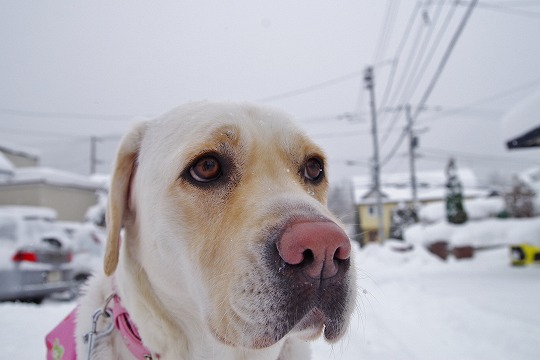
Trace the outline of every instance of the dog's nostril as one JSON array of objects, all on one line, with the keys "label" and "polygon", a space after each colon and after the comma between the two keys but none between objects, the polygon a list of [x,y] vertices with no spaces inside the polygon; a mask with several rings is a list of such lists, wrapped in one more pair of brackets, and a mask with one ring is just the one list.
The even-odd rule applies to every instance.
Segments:
[{"label": "dog's nostril", "polygon": [[308,249],[304,251],[302,255],[303,255],[303,259],[301,263],[301,265],[308,265],[312,264],[315,258],[312,250]]},{"label": "dog's nostril", "polygon": [[337,248],[333,258],[337,261],[342,261],[347,260],[350,256],[350,246],[348,247],[341,246]]}]

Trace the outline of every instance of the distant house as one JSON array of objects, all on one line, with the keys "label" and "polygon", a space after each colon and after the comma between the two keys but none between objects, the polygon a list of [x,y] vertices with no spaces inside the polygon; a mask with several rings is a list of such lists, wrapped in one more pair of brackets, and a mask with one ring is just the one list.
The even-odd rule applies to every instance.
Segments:
[{"label": "distant house", "polygon": [[[355,203],[358,209],[359,224],[363,235],[363,242],[378,242],[377,194],[366,177],[358,177],[353,179]],[[412,194],[410,186],[408,173],[395,174],[385,175],[381,182],[381,195],[383,207],[383,226],[385,239],[389,237],[392,211],[398,204],[412,205]],[[446,197],[446,174],[442,171],[417,172],[417,192],[418,202],[422,205],[444,202]],[[485,190],[478,189],[475,175],[470,169],[459,169],[458,174],[463,186],[465,199],[470,199],[488,195]]]},{"label": "distant house", "polygon": [[50,207],[57,211],[59,220],[66,221],[83,221],[87,210],[98,202],[98,192],[104,191],[104,186],[102,182],[92,180],[85,176],[45,167],[25,167],[21,168],[15,168],[12,175],[0,179],[0,205],[21,205]]},{"label": "distant house", "polygon": [[39,166],[39,156],[37,152],[33,150],[27,149],[22,149],[17,147],[2,143],[0,143],[0,154],[3,154],[6,159],[16,168],[27,167],[34,167]]}]

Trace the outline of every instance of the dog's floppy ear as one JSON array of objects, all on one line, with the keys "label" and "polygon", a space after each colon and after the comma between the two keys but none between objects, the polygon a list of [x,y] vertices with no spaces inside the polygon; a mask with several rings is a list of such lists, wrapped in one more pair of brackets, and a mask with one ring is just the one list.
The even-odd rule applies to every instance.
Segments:
[{"label": "dog's floppy ear", "polygon": [[109,276],[113,274],[117,267],[119,256],[120,238],[120,234],[123,224],[124,217],[129,206],[129,198],[131,182],[136,166],[141,143],[143,137],[147,126],[147,122],[142,122],[137,125],[122,139],[115,162],[108,198],[108,205],[106,217],[107,235],[107,242],[104,260],[104,268],[105,274]]}]

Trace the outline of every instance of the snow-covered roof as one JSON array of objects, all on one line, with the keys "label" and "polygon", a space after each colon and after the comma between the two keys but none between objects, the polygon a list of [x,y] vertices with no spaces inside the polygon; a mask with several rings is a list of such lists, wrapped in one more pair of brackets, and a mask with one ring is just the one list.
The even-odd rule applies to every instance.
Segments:
[{"label": "snow-covered roof", "polygon": [[0,153],[0,174],[4,174],[11,175],[13,174],[15,168],[13,165],[1,151]]},{"label": "snow-covered roof", "polygon": [[[445,186],[447,181],[447,176],[445,170],[434,170],[432,171],[421,171],[416,173],[416,181],[418,186]],[[402,173],[393,173],[389,174],[383,173],[381,176],[381,185],[400,186],[405,186],[410,184],[410,172],[404,172]],[[478,186],[477,178],[474,172],[468,168],[458,168],[457,174],[463,186],[472,188]],[[357,186],[369,186],[371,183],[371,177],[367,176],[358,176],[353,178],[353,183]]]},{"label": "snow-covered roof", "polygon": [[[417,185],[417,195],[419,201],[437,200],[445,198],[446,194],[446,184],[447,180],[445,171],[424,171],[416,173]],[[410,173],[395,173],[393,174],[384,174],[381,178],[381,191],[383,195],[383,202],[400,202],[411,201],[412,197],[412,193],[410,185]],[[487,196],[487,191],[482,189],[478,189],[478,184],[476,176],[472,170],[465,168],[458,168],[458,176],[463,186],[463,195],[467,197]],[[370,203],[375,200],[370,178],[366,176],[360,176],[353,179],[354,189],[354,199],[356,204],[363,203]]]},{"label": "snow-covered roof", "polygon": [[540,91],[539,91],[521,101],[518,105],[508,111],[501,120],[500,126],[501,136],[504,143],[509,140],[522,135],[540,125]]},{"label": "snow-covered roof", "polygon": [[519,178],[537,191],[540,191],[540,167],[535,167],[527,169],[519,174],[518,175]]},{"label": "snow-covered roof", "polygon": [[44,167],[27,167],[25,168],[19,168],[15,169],[14,176],[3,182],[3,184],[20,184],[43,183],[53,185],[78,188],[93,190],[99,190],[105,188],[100,182],[92,180],[85,176],[52,168]]},{"label": "snow-covered roof", "polygon": [[[398,187],[388,186],[382,186],[381,191],[383,195],[382,199],[383,203],[408,202],[412,200],[412,192],[409,186]],[[446,195],[446,188],[442,186],[438,186],[434,187],[429,187],[425,188],[419,187],[417,190],[417,197],[419,201],[431,201],[444,199]],[[375,202],[375,197],[370,195],[372,192],[370,188],[357,188],[355,192],[355,204],[366,203],[370,203]],[[463,196],[467,198],[472,197],[487,196],[488,191],[486,190],[475,188],[463,188]]]},{"label": "snow-covered roof", "polygon": [[39,159],[40,155],[40,154],[37,150],[29,148],[24,148],[18,145],[14,145],[9,143],[4,142],[0,142],[0,151],[3,152],[15,155],[22,156],[35,159]]},{"label": "snow-covered roof", "polygon": [[26,218],[30,217],[33,218],[39,218],[43,219],[54,220],[57,218],[57,214],[56,210],[47,207],[27,206],[0,206],[0,214],[6,214]]}]

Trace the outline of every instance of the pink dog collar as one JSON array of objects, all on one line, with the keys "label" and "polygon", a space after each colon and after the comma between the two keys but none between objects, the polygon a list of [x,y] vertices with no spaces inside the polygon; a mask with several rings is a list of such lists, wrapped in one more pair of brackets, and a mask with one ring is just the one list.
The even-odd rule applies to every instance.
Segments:
[{"label": "pink dog collar", "polygon": [[[153,359],[152,354],[143,344],[135,324],[131,320],[127,311],[120,303],[120,298],[116,295],[114,295],[113,315],[115,328],[121,333],[124,342],[132,354],[139,360],[149,360]],[[156,355],[158,359],[160,355]]]},{"label": "pink dog collar", "polygon": [[[75,320],[78,307],[76,307],[69,315],[46,336],[47,356],[47,360],[77,360],[75,334]],[[127,347],[137,360],[155,360],[151,352],[143,345],[136,326],[131,320],[127,311],[121,304],[119,296],[113,295],[114,304],[112,309],[114,326],[120,333]],[[154,356],[159,360],[159,355]]]}]

